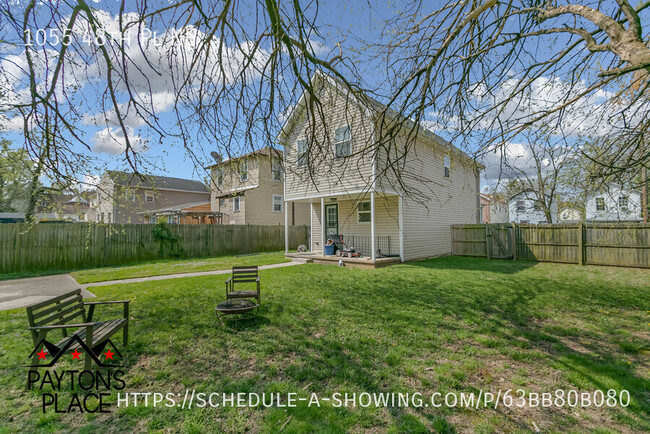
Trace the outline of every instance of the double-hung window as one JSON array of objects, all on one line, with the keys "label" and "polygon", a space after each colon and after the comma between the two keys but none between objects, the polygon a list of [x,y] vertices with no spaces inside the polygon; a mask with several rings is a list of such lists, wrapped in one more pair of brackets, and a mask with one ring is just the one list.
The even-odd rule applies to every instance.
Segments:
[{"label": "double-hung window", "polygon": [[300,166],[304,166],[307,164],[308,152],[308,142],[306,139],[302,139],[297,142],[297,164],[300,168]]},{"label": "double-hung window", "polygon": [[248,161],[247,159],[243,159],[240,163],[240,178],[242,182],[244,182],[248,180]]},{"label": "double-hung window", "polygon": [[152,191],[147,190],[146,192],[145,190],[145,202],[154,202],[154,192]]},{"label": "double-hung window", "polygon": [[595,199],[596,211],[605,211],[605,202],[604,198],[600,197],[599,197]]},{"label": "double-hung window", "polygon": [[221,186],[223,183],[223,169],[221,168],[217,168],[216,173],[216,182],[217,186]]},{"label": "double-hung window", "polygon": [[282,212],[283,210],[283,196],[281,195],[273,195],[272,198],[272,208],[273,212]]},{"label": "double-hung window", "polygon": [[280,160],[276,158],[273,158],[271,162],[272,180],[275,181],[281,181],[282,177],[282,169]]},{"label": "double-hung window", "polygon": [[629,205],[629,201],[627,196],[619,196],[618,198],[618,202],[619,210],[622,211],[628,211]]},{"label": "double-hung window", "polygon": [[446,178],[450,178],[450,157],[446,155],[443,158],[444,173],[444,177]]},{"label": "double-hung window", "polygon": [[371,221],[371,203],[369,202],[360,202],[358,205],[357,209],[358,223],[370,223]]},{"label": "double-hung window", "polygon": [[239,212],[240,210],[240,196],[236,196],[234,197],[233,198],[233,208],[234,212]]},{"label": "double-hung window", "polygon": [[347,126],[335,129],[335,134],[334,140],[335,150],[335,157],[340,158],[349,156],[352,154],[351,135],[350,128]]}]

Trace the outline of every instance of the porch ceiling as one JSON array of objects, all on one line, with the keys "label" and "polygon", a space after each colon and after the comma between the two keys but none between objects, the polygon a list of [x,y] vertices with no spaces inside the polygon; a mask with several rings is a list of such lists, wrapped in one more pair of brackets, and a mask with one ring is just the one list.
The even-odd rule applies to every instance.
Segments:
[{"label": "porch ceiling", "polygon": [[[334,203],[338,201],[344,201],[349,200],[354,201],[365,200],[369,200],[370,196],[370,192],[366,191],[364,192],[358,192],[336,193],[311,197],[299,198],[287,198],[286,202],[311,203],[320,203],[322,197],[326,203]],[[397,192],[375,191],[376,197],[384,197],[399,196]]]}]

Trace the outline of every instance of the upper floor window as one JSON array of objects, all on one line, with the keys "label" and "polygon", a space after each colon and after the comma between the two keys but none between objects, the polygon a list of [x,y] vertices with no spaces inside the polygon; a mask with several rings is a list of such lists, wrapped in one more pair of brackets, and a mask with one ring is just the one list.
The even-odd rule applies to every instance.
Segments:
[{"label": "upper floor window", "polygon": [[335,148],[335,156],[338,158],[350,156],[352,154],[351,135],[350,128],[347,126],[335,129],[335,134],[334,140]]},{"label": "upper floor window", "polygon": [[221,168],[217,168],[216,173],[216,184],[217,186],[221,186],[223,183],[223,174],[224,176],[223,169]]},{"label": "upper floor window", "polygon": [[536,201],[534,206],[534,210],[537,211],[542,211],[543,209],[543,207],[541,203],[537,201]]},{"label": "upper floor window", "polygon": [[282,212],[283,210],[282,195],[273,195],[272,198],[272,202],[273,212]]},{"label": "upper floor window", "polygon": [[446,155],[443,158],[444,173],[444,177],[446,178],[450,178],[450,157]]},{"label": "upper floor window", "polygon": [[367,223],[371,222],[371,203],[369,202],[360,202],[357,207],[358,223]]},{"label": "upper floor window", "polygon": [[599,197],[595,199],[596,211],[605,211],[605,202],[604,198],[600,197]]},{"label": "upper floor window", "polygon": [[242,182],[244,182],[248,180],[248,161],[247,159],[243,159],[240,163],[240,178]]},{"label": "upper floor window", "polygon": [[225,207],[225,200],[224,198],[220,198],[219,201],[219,205],[220,209],[224,207]]},{"label": "upper floor window", "polygon": [[130,189],[126,189],[125,192],[125,200],[135,202],[136,200],[136,195],[135,190]]},{"label": "upper floor window", "polygon": [[235,196],[234,198],[233,196],[233,208],[234,212],[239,212],[240,210],[240,198],[239,196]]},{"label": "upper floor window", "polygon": [[282,169],[280,160],[276,158],[273,158],[271,162],[272,180],[277,181],[281,181],[282,177]]},{"label": "upper floor window", "polygon": [[308,142],[306,139],[302,139],[297,142],[297,165],[299,166],[303,166],[307,164],[308,152]]},{"label": "upper floor window", "polygon": [[145,202],[154,202],[154,192],[152,191],[145,191]]},{"label": "upper floor window", "polygon": [[618,202],[619,210],[623,211],[627,211],[628,209],[629,204],[628,203],[628,197],[626,196],[619,196],[618,198]]},{"label": "upper floor window", "polygon": [[516,203],[516,210],[519,211],[524,211],[525,209],[525,205],[523,200],[517,200]]}]

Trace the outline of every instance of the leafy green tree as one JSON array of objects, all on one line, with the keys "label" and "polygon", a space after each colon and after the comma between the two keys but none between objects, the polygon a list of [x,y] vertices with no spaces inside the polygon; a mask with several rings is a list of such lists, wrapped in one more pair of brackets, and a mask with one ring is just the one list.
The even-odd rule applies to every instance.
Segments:
[{"label": "leafy green tree", "polygon": [[33,163],[24,149],[15,149],[11,147],[11,142],[4,139],[0,141],[0,212],[20,212],[24,211],[27,204],[32,175]]}]

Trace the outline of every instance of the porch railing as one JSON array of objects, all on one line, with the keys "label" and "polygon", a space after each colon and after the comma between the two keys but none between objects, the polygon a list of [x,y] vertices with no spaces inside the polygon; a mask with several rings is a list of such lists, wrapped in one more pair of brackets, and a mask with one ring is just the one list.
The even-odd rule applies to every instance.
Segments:
[{"label": "porch railing", "polygon": [[[371,237],[369,236],[347,235],[343,234],[343,240],[349,247],[353,247],[364,256],[372,256],[371,243]],[[376,236],[375,245],[376,249],[383,255],[392,255],[397,253],[391,250],[391,236]]]}]

